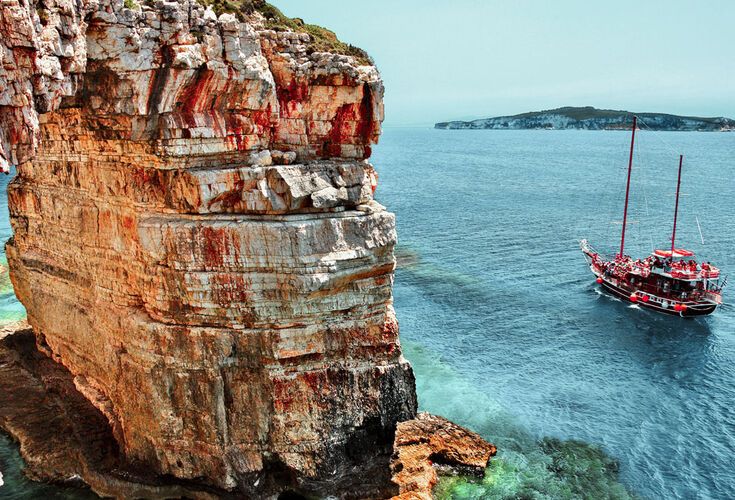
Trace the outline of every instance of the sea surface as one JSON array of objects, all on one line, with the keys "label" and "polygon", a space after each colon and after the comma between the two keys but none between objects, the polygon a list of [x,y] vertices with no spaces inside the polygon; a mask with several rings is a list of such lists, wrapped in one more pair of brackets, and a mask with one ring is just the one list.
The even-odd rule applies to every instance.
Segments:
[{"label": "sea surface", "polygon": [[[712,317],[692,320],[660,316],[600,293],[579,251],[578,240],[585,237],[602,252],[614,253],[619,245],[629,142],[628,133],[604,131],[457,131],[386,128],[372,159],[380,175],[377,199],[396,213],[399,235],[398,260],[394,294],[404,352],[415,368],[421,409],[441,414],[473,429],[498,446],[500,452],[482,480],[456,478],[440,482],[439,493],[446,498],[568,498],[735,499],[735,306],[735,286],[726,288],[726,304]],[[641,257],[655,247],[669,247],[679,152],[685,154],[678,246],[691,249],[735,276],[735,133],[657,133],[641,131],[635,156],[626,252]],[[37,486],[21,478],[17,448],[0,436],[0,468],[6,475],[0,498],[37,498]],[[5,321],[24,314],[6,284],[1,298]],[[3,178],[0,237],[9,237]],[[54,490],[58,495],[73,499],[75,492]]]}]

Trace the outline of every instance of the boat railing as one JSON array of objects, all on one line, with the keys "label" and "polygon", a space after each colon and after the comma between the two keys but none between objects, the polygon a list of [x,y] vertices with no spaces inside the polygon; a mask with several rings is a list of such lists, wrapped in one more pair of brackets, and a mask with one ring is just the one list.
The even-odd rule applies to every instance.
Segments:
[{"label": "boat railing", "polygon": [[711,279],[715,279],[719,278],[720,274],[720,269],[708,263],[702,263],[700,267],[701,267],[701,274],[702,278]]},{"label": "boat railing", "polygon": [[720,304],[722,304],[722,296],[719,292],[715,292],[709,291],[704,293],[704,297],[705,299],[715,303],[719,305]]},{"label": "boat railing", "polygon": [[611,259],[606,255],[601,253],[589,244],[588,240],[582,239],[580,242],[580,248],[583,252],[588,254],[595,255],[602,261],[610,261]]},{"label": "boat railing", "polygon": [[673,278],[689,280],[693,280],[698,279],[700,275],[699,271],[695,270],[683,269],[672,269],[670,274]]}]

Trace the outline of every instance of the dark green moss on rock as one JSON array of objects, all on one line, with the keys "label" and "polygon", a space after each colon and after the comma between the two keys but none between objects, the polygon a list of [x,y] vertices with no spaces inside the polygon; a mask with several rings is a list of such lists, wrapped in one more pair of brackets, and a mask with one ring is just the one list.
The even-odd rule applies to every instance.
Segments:
[{"label": "dark green moss on rock", "polygon": [[604,498],[614,500],[632,500],[638,498],[619,483],[619,463],[596,446],[576,440],[565,441],[554,438],[545,438],[538,442],[538,453],[528,455],[520,462],[513,453],[506,456],[502,453],[491,462],[482,479],[460,476],[441,478],[434,492],[435,498],[456,500],[489,498],[500,499],[539,499],[544,498],[594,500]]}]

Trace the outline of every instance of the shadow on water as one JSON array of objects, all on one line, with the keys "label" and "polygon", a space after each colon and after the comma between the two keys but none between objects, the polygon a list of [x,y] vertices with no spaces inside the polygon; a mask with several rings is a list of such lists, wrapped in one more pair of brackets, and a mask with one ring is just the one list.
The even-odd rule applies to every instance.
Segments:
[{"label": "shadow on water", "polygon": [[431,264],[423,264],[397,270],[398,278],[407,285],[420,288],[426,298],[438,304],[468,311],[476,311],[478,307],[482,307],[495,301],[498,297],[489,292],[480,281],[470,276],[459,273]]},{"label": "shadow on water", "polygon": [[445,266],[423,260],[418,252],[407,246],[403,245],[396,248],[397,277],[403,284],[419,288],[425,298],[444,307],[460,310],[464,312],[482,316],[492,313],[494,304],[525,300],[518,290],[501,290],[497,288],[489,287],[486,281],[470,273],[458,271]]}]

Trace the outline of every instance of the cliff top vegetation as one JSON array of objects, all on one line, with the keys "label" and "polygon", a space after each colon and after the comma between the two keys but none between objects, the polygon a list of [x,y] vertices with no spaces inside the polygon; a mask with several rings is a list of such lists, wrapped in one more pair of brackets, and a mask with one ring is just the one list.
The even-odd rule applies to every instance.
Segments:
[{"label": "cliff top vegetation", "polygon": [[513,115],[512,118],[526,118],[533,117],[544,114],[557,114],[577,120],[602,119],[609,118],[618,118],[622,116],[631,116],[634,114],[645,117],[666,117],[695,120],[706,122],[718,122],[723,119],[719,117],[682,116],[665,113],[645,112],[634,112],[622,110],[600,109],[591,106],[577,107],[568,106],[547,110],[522,113],[517,115]]},{"label": "cliff top vegetation", "polygon": [[285,15],[277,8],[264,0],[197,0],[200,4],[211,7],[218,16],[224,13],[231,13],[235,15],[242,21],[249,15],[257,11],[266,19],[265,28],[277,31],[290,31],[309,34],[311,37],[310,52],[327,52],[352,56],[361,64],[374,65],[374,61],[370,57],[363,49],[346,43],[339,40],[334,32],[320,26],[306,23],[301,18],[290,18]]}]

